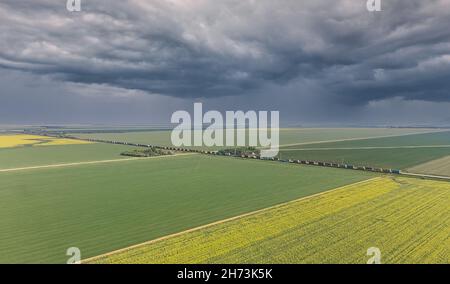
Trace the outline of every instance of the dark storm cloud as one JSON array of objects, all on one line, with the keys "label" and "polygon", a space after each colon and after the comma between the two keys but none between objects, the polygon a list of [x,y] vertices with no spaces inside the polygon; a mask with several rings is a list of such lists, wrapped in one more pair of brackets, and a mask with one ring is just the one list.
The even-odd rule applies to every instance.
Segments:
[{"label": "dark storm cloud", "polygon": [[449,101],[450,45],[450,0],[431,1],[409,0],[382,0],[382,13],[368,13],[365,0],[245,1],[241,0],[219,1],[194,0],[162,1],[122,1],[82,0],[82,13],[70,13],[65,10],[65,1],[44,1],[7,0],[0,3],[0,68],[25,71],[63,81],[96,85],[100,84],[127,89],[136,89],[151,93],[183,98],[214,97],[241,95],[264,90],[269,85],[282,86],[304,80],[325,90],[320,99],[354,105],[365,104],[370,101],[401,97],[407,100]]}]

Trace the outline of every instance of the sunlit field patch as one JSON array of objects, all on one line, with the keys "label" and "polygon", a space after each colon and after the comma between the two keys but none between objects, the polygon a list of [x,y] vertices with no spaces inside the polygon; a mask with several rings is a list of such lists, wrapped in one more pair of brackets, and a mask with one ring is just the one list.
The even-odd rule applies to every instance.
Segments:
[{"label": "sunlit field patch", "polygon": [[16,135],[0,135],[0,148],[11,148],[25,146],[44,146],[61,145],[84,144],[89,144],[93,142],[70,139],[58,138],[49,137],[45,136],[22,134],[18,134]]},{"label": "sunlit field patch", "polygon": [[433,175],[450,176],[450,155],[443,158],[438,159],[422,164],[416,166],[408,169],[407,172],[429,174]]}]

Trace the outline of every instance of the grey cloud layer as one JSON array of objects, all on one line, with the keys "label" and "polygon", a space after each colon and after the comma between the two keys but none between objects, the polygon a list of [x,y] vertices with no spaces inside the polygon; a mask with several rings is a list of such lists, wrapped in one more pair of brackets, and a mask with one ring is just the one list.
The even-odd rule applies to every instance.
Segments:
[{"label": "grey cloud layer", "polygon": [[268,85],[281,86],[302,80],[323,90],[322,98],[351,105],[365,104],[370,101],[399,97],[409,100],[450,101],[450,0],[384,0],[382,13],[368,13],[364,0],[245,1],[241,0],[217,1],[196,0],[162,1],[125,1],[83,0],[81,13],[70,13],[65,10],[65,1],[43,0],[36,1],[16,0],[5,0],[0,3],[0,68],[26,71],[63,81],[87,84],[103,84],[126,89],[136,89],[151,93],[183,98],[216,97],[231,95],[243,95],[263,89]]}]

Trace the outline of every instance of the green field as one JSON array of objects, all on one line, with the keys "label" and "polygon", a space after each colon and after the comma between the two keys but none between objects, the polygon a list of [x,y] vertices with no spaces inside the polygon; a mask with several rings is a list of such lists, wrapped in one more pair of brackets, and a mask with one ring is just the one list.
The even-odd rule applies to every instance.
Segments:
[{"label": "green field", "polygon": [[345,148],[372,147],[396,147],[419,146],[450,146],[450,131],[443,131],[441,132],[429,133],[389,137],[356,140],[333,142],[318,143],[305,145],[284,147],[285,149],[300,148],[304,149],[313,148],[331,148],[335,149],[340,148]]},{"label": "green field", "polygon": [[450,156],[446,156],[446,157],[434,160],[431,161],[423,164],[418,165],[414,167],[407,169],[408,172],[415,173],[421,173],[425,174],[442,176],[446,176],[450,177]]},{"label": "green field", "polygon": [[295,151],[281,151],[281,158],[287,159],[314,160],[328,162],[335,162],[355,165],[377,167],[385,168],[404,169],[436,159],[450,154],[450,148],[422,148],[418,149],[378,149],[366,150],[360,149],[356,150],[317,150],[305,151],[301,150]]},{"label": "green field", "polygon": [[27,167],[54,164],[93,161],[111,159],[116,159],[127,158],[120,155],[120,153],[130,149],[134,149],[134,147],[119,145],[93,143],[95,144],[73,145],[67,145],[40,147],[34,147],[0,148],[0,169],[8,169],[22,167]]},{"label": "green field", "polygon": [[[450,155],[450,131],[419,129],[373,128],[349,128],[345,129],[333,128],[318,129],[314,128],[305,128],[301,129],[280,129],[280,144],[282,144],[280,158],[285,159],[299,159],[335,162],[374,167],[404,169],[411,167]],[[76,135],[85,138],[92,138],[158,145],[170,145],[170,131],[148,131],[143,132],[100,133],[82,134]],[[366,137],[394,136],[390,137],[368,138]],[[346,140],[348,141],[326,142],[336,140]]]},{"label": "green field", "polygon": [[90,263],[262,263],[366,263],[370,257],[367,253],[368,248],[375,247],[381,251],[381,263],[442,263],[447,265],[450,261],[450,184],[446,182],[429,181],[414,179],[384,177],[349,186],[258,212],[252,215],[221,223],[107,255],[88,261]]},{"label": "green field", "polygon": [[[374,175],[363,172],[275,163],[261,161],[196,155],[149,160],[125,161],[108,164],[85,165],[57,168],[0,173],[0,263],[64,263],[68,258],[65,254],[68,247],[80,247],[83,258],[94,256],[131,245],[266,207],[369,178]],[[54,146],[47,149],[58,149]]]},{"label": "green field", "polygon": [[[386,128],[305,128],[293,128],[289,129],[280,129],[280,145],[329,141],[344,139],[355,139],[371,137],[398,135],[427,132],[436,130],[424,129],[408,129]],[[93,138],[107,140],[111,140],[143,144],[162,145],[172,145],[170,137],[172,131],[146,131],[140,132],[132,131],[134,132],[88,133],[76,133],[71,135],[83,138]],[[251,132],[251,135],[257,135],[256,131],[247,131],[247,137]]]},{"label": "green field", "polygon": [[[64,263],[68,258],[65,253],[68,247],[79,247],[84,259],[207,224],[336,188],[376,176],[372,173],[331,168],[305,166],[263,161],[191,154],[184,156],[172,156],[150,159],[124,160],[120,153],[136,147],[99,143],[81,145],[68,145],[37,147],[0,148],[0,263]],[[282,147],[281,158],[344,162],[353,164],[406,169],[421,164],[424,169],[439,169],[448,166],[448,159],[426,162],[450,155],[450,132],[419,134],[394,137],[362,139],[367,137],[399,135],[431,131],[424,129],[284,129],[280,131]],[[170,131],[134,131],[128,132],[78,134],[84,137],[157,145],[170,145]],[[330,214],[341,205],[350,205],[357,201],[370,208],[372,199],[365,200],[362,194],[360,199],[352,200],[344,196],[323,204]],[[233,252],[229,251],[222,256],[201,255],[193,262],[233,262]],[[428,188],[427,184],[418,187],[406,186],[401,190],[415,190]],[[430,191],[445,201],[449,198],[430,187]],[[329,226],[320,219],[309,220],[318,226]],[[312,258],[292,261],[312,262],[329,260]],[[269,259],[274,262],[290,261],[288,257],[280,255],[279,259]],[[83,163],[50,168],[43,168],[50,165],[60,165],[66,163]],[[178,262],[182,261],[184,256],[177,250]],[[343,139],[361,139],[336,142],[323,142]],[[416,201],[412,198],[402,195],[402,200]],[[160,258],[161,262],[170,262],[172,256],[168,258]],[[233,226],[223,236],[231,236]],[[322,210],[320,206],[310,209],[314,212]],[[396,184],[404,184],[403,179],[396,179]],[[38,169],[20,169],[37,166],[43,166]],[[304,212],[302,208],[295,208],[295,212]],[[198,254],[205,253],[205,249],[199,249]],[[425,206],[439,206],[427,202]],[[289,219],[295,225],[298,219]],[[145,256],[145,262],[154,260]],[[110,163],[103,163],[110,160],[120,160]],[[255,258],[245,262],[260,261]],[[383,194],[383,186],[378,193]],[[349,211],[349,216],[357,211]],[[331,219],[339,223],[331,214]],[[215,236],[213,230],[208,235]],[[125,261],[122,256],[118,262]]]},{"label": "green field", "polygon": [[304,145],[285,147],[281,149],[281,158],[286,159],[291,159],[312,160],[334,162],[376,167],[404,169],[411,167],[436,159],[450,155],[450,132],[442,132],[438,133],[433,133],[383,138],[368,139]]}]

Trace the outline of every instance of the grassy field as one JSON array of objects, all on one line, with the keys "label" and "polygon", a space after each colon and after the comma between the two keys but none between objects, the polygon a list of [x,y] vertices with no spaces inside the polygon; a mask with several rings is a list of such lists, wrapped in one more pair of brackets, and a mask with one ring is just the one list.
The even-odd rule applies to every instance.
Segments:
[{"label": "grassy field", "polygon": [[[285,146],[281,147],[281,159],[299,159],[325,161],[344,163],[367,166],[387,168],[405,169],[439,158],[450,155],[450,131],[436,132],[438,130],[417,129],[372,128],[322,129],[306,128],[302,129],[280,129],[280,144]],[[170,145],[170,131],[149,131],[145,132],[77,134],[81,137],[123,141],[138,143],[161,145]],[[368,137],[387,136],[398,135],[394,137],[383,137],[366,139]],[[348,141],[327,142],[344,139]],[[419,134],[410,133],[427,132]]]},{"label": "grassy field", "polygon": [[281,151],[281,158],[286,159],[290,158],[291,159],[312,160],[345,163],[355,165],[377,167],[385,168],[404,169],[436,159],[450,154],[450,148],[418,148],[416,149],[375,149],[367,150],[363,149],[345,150],[311,150],[305,151],[301,150],[287,151]]},{"label": "grassy field", "polygon": [[91,260],[91,263],[362,263],[366,263],[369,258],[366,254],[369,247],[376,247],[381,249],[381,263],[450,263],[450,183],[403,178],[382,177],[363,182],[265,210],[252,215],[197,230]]},{"label": "grassy field", "polygon": [[[58,139],[39,136],[25,137],[0,135],[0,236],[0,263],[64,263],[68,258],[65,253],[68,247],[80,247],[83,259],[140,243],[314,194],[374,177],[372,173],[251,160],[199,155],[181,156],[150,160],[127,160],[119,154],[135,147],[98,143],[78,144],[76,140]],[[425,129],[281,129],[281,144],[297,144],[282,148],[282,158],[335,161],[374,166],[407,168],[449,155],[450,147],[445,147],[450,138],[450,133],[435,133],[339,142],[315,143],[326,141],[406,134],[430,131]],[[351,203],[360,208],[371,205],[372,199],[396,192],[410,191],[417,195],[428,188],[443,200],[448,202],[448,196],[441,194],[442,184],[413,186],[409,179],[384,180],[381,185],[362,187],[361,196],[353,200],[345,196],[330,200],[327,211],[338,213],[351,209]],[[81,134],[79,136],[156,145],[170,145],[170,131],[129,132]],[[234,256],[230,250],[222,255],[201,256],[194,262],[232,262]],[[5,170],[29,167],[101,161],[120,160],[119,162],[63,166],[56,168],[25,169],[9,173]],[[442,168],[449,164],[447,159],[431,165],[424,164],[424,168]],[[312,217],[307,226],[332,226]],[[274,216],[271,220],[284,222],[282,216]],[[280,262],[287,258],[280,257],[269,261]],[[361,193],[354,188],[350,188],[356,197]],[[171,262],[172,254],[160,261]],[[440,206],[430,202],[424,208]],[[234,228],[223,235],[229,237]],[[316,262],[312,258],[300,262]],[[302,210],[296,207],[289,214]],[[255,251],[258,245],[250,243]],[[295,218],[288,223],[297,224]],[[206,251],[200,247],[198,254]],[[236,227],[248,225],[236,223]],[[382,188],[375,193],[374,187]],[[143,259],[149,260],[147,253]],[[300,248],[294,246],[294,252]],[[265,251],[256,252],[265,255]]]},{"label": "grassy field", "polygon": [[94,144],[72,145],[62,145],[47,147],[38,147],[34,146],[28,147],[4,148],[0,148],[0,170],[21,167],[27,167],[54,164],[93,161],[111,159],[121,159],[126,157],[120,155],[120,153],[135,148],[127,146],[108,144],[92,143]]},{"label": "grassy field", "polygon": [[407,169],[408,172],[417,173],[422,173],[426,174],[444,176],[449,176],[450,178],[450,156],[446,156],[446,157],[435,160]]},{"label": "grassy field", "polygon": [[[280,145],[329,141],[344,139],[349,139],[373,137],[396,135],[401,135],[413,133],[434,131],[436,130],[424,129],[407,129],[385,128],[305,128],[293,128],[289,129],[280,129]],[[170,141],[171,131],[145,131],[143,132],[128,132],[106,133],[86,133],[72,134],[75,136],[83,138],[93,138],[107,140],[112,140],[136,143],[158,145],[172,145]],[[249,130],[246,135],[257,135],[257,132]]]},{"label": "grassy field", "polygon": [[285,147],[281,149],[281,158],[313,160],[346,163],[356,165],[363,165],[375,167],[404,169],[418,165],[436,159],[450,155],[450,132],[441,132],[439,133],[433,133],[384,138],[380,138],[315,144]]},{"label": "grassy field", "polygon": [[302,166],[251,160],[193,155],[154,160],[123,161],[119,163],[90,165],[0,173],[0,263],[62,263],[67,260],[66,249],[73,246],[81,248],[82,257],[90,257],[145,241],[238,215],[369,178],[374,175],[362,172]]},{"label": "grassy field", "polygon": [[66,139],[49,137],[43,136],[23,134],[10,134],[8,135],[0,135],[0,148],[11,148],[25,146],[48,146],[61,145],[84,144],[91,144],[91,142],[71,139]]},{"label": "grassy field", "polygon": [[366,148],[389,147],[427,146],[450,146],[450,131],[442,131],[442,132],[408,135],[392,137],[374,138],[357,140],[333,142],[318,143],[296,146],[283,147],[286,149],[292,148],[313,149],[318,148],[341,149]]}]

